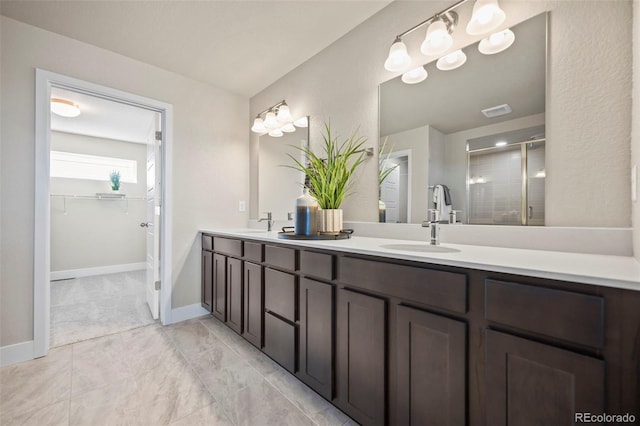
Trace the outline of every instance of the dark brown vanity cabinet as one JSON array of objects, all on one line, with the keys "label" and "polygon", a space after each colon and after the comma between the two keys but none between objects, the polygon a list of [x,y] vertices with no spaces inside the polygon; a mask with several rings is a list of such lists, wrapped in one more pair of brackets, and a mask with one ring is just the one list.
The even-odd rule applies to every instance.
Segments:
[{"label": "dark brown vanity cabinet", "polygon": [[387,349],[386,328],[386,316],[387,303],[384,299],[346,289],[339,289],[337,300],[337,401],[339,407],[361,424],[372,425],[385,424],[387,378],[386,358]]},{"label": "dark brown vanity cabinet", "polygon": [[464,322],[404,306],[396,305],[396,353],[397,395],[395,399],[396,423],[406,425],[462,426],[466,424],[466,326]]},{"label": "dark brown vanity cabinet", "polygon": [[629,413],[640,419],[640,331],[640,292],[526,276],[340,252],[271,241],[267,243],[204,234],[202,260],[202,305],[322,396],[363,425],[467,425],[471,426],[574,425],[576,412],[624,414]]},{"label": "dark brown vanity cabinet", "polygon": [[263,326],[264,306],[263,289],[264,285],[263,276],[263,267],[257,264],[246,261],[244,263],[243,291],[244,297],[244,324],[242,336],[260,350],[263,346]]},{"label": "dark brown vanity cabinet", "polygon": [[305,383],[327,399],[331,401],[333,394],[334,319],[334,285],[306,278],[302,278],[300,282],[300,294],[299,298],[300,318],[299,369],[297,376]]}]

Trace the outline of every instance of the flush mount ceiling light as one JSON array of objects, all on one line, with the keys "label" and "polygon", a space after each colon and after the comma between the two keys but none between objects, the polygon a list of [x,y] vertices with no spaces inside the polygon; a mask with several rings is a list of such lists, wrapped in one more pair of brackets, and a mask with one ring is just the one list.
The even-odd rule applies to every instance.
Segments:
[{"label": "flush mount ceiling light", "polygon": [[437,16],[433,22],[428,27],[425,39],[421,46],[421,52],[427,56],[435,56],[443,53],[450,49],[453,44],[453,39],[451,35],[454,28],[457,23],[458,17],[457,13],[453,12],[448,12],[450,13],[441,16]]},{"label": "flush mount ceiling light", "polygon": [[466,54],[462,50],[457,50],[437,60],[436,67],[441,70],[444,71],[452,70],[460,67],[466,62],[467,58]]},{"label": "flush mount ceiling light", "polygon": [[285,133],[295,132],[296,127],[308,127],[308,122],[307,117],[300,118],[294,121],[289,108],[285,101],[283,100],[258,113],[251,128],[251,131],[260,135],[268,134],[273,137],[281,137]]},{"label": "flush mount ceiling light", "polygon": [[81,112],[79,106],[73,102],[65,99],[57,98],[51,98],[51,111],[56,114],[63,117],[70,117],[68,118],[77,117]]},{"label": "flush mount ceiling light", "polygon": [[495,145],[497,147],[503,147],[507,145],[507,142],[505,141],[498,141],[500,142],[496,142]]},{"label": "flush mount ceiling light", "polygon": [[497,0],[477,0],[474,5],[471,19],[467,25],[466,32],[471,35],[479,35],[487,33],[499,27],[504,21],[506,17],[505,13],[499,6]]},{"label": "flush mount ceiling light", "polygon": [[512,108],[507,104],[504,104],[492,107],[481,110],[482,114],[489,118],[493,118],[508,114],[512,112]]},{"label": "flush mount ceiling light", "polygon": [[[426,72],[419,71],[421,67],[411,69],[412,59],[403,40],[405,36],[428,24],[425,38],[420,49],[422,54],[433,57],[443,55],[437,62],[436,66],[442,70],[451,70],[457,68],[466,62],[466,55],[460,50],[447,54],[454,44],[452,33],[458,23],[458,14],[454,9],[470,0],[459,0],[454,4],[407,30],[397,35],[389,50],[388,56],[384,64],[386,70],[397,73],[403,73],[402,81],[409,84],[414,84],[426,79]],[[504,11],[498,6],[498,0],[476,0],[471,19],[466,26],[467,33],[471,35],[480,35],[488,33],[500,26],[506,18]],[[494,37],[493,42],[495,46],[491,49],[497,49],[501,37],[506,40],[511,36],[506,31],[502,35]],[[490,53],[496,53],[507,48],[510,44],[500,49]],[[413,77],[419,73],[422,80]]]},{"label": "flush mount ceiling light", "polygon": [[480,41],[478,48],[481,53],[488,55],[495,54],[503,51],[510,47],[514,43],[515,39],[515,34],[509,29],[507,29],[490,35],[490,36]]},{"label": "flush mount ceiling light", "polygon": [[403,74],[401,79],[404,83],[411,84],[415,84],[419,83],[423,81],[427,78],[428,74],[426,70],[423,66],[420,66]]}]

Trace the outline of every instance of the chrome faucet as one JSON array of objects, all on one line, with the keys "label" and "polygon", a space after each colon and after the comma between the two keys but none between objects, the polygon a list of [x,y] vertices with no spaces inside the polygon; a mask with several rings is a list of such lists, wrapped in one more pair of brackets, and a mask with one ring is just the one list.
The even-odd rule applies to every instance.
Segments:
[{"label": "chrome faucet", "polygon": [[439,211],[435,209],[428,209],[429,220],[422,223],[422,227],[428,227],[429,229],[430,241],[430,245],[439,245]]},{"label": "chrome faucet", "polygon": [[258,220],[258,222],[267,221],[267,230],[268,232],[272,231],[272,227],[274,222],[272,219],[272,212],[266,212],[264,213],[268,216],[266,218],[262,218]]}]

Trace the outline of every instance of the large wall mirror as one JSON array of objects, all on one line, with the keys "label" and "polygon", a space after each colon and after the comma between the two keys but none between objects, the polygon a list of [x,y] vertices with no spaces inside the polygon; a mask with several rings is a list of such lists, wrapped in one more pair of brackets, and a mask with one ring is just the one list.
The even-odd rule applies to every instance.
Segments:
[{"label": "large wall mirror", "polygon": [[[285,133],[280,137],[272,137],[267,134],[260,136],[259,141],[259,210],[260,217],[264,217],[264,212],[272,212],[274,220],[287,220],[288,213],[294,212],[296,198],[301,195],[304,182],[304,175],[298,171],[286,166],[292,166],[293,162],[288,155],[303,159],[302,152],[296,147],[307,147],[309,142],[309,127],[297,127],[295,132]],[[310,120],[307,116],[307,125]]]},{"label": "large wall mirror", "polygon": [[486,55],[479,52],[478,43],[462,48],[468,58],[464,66],[448,71],[437,70],[435,62],[425,65],[429,78],[417,84],[406,84],[398,77],[380,85],[380,144],[386,140],[383,165],[394,168],[379,188],[382,204],[386,207],[385,222],[420,223],[427,219],[427,209],[444,206],[434,204],[434,192],[438,192],[442,201],[443,187],[447,187],[448,210],[456,211],[458,222],[473,224],[544,225],[545,149],[545,94],[547,31],[547,13],[534,17],[511,28],[516,38],[512,46],[499,53]]}]

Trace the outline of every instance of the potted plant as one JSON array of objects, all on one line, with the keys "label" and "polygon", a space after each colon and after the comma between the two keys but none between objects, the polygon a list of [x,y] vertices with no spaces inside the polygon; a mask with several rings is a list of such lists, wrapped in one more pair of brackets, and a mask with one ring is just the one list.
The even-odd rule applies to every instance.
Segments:
[{"label": "potted plant", "polygon": [[365,153],[363,146],[366,141],[365,137],[357,137],[357,130],[348,138],[341,143],[337,137],[332,136],[329,124],[325,123],[325,134],[323,134],[323,145],[324,157],[317,155],[308,147],[295,147],[304,153],[307,160],[306,165],[289,154],[295,165],[291,167],[300,171],[306,175],[305,181],[310,193],[317,201],[320,208],[320,232],[338,232],[342,230],[343,216],[340,206],[347,195],[350,187],[351,178],[359,165],[364,161]]},{"label": "potted plant", "polygon": [[112,191],[119,191],[120,187],[120,172],[115,170],[110,173],[109,178]]},{"label": "potted plant", "polygon": [[382,201],[381,196],[381,187],[384,181],[389,175],[394,170],[399,166],[396,164],[390,167],[388,161],[393,150],[392,146],[387,153],[384,152],[389,138],[385,138],[383,142],[379,148],[378,178],[379,184],[379,222],[386,222],[386,204]]}]

